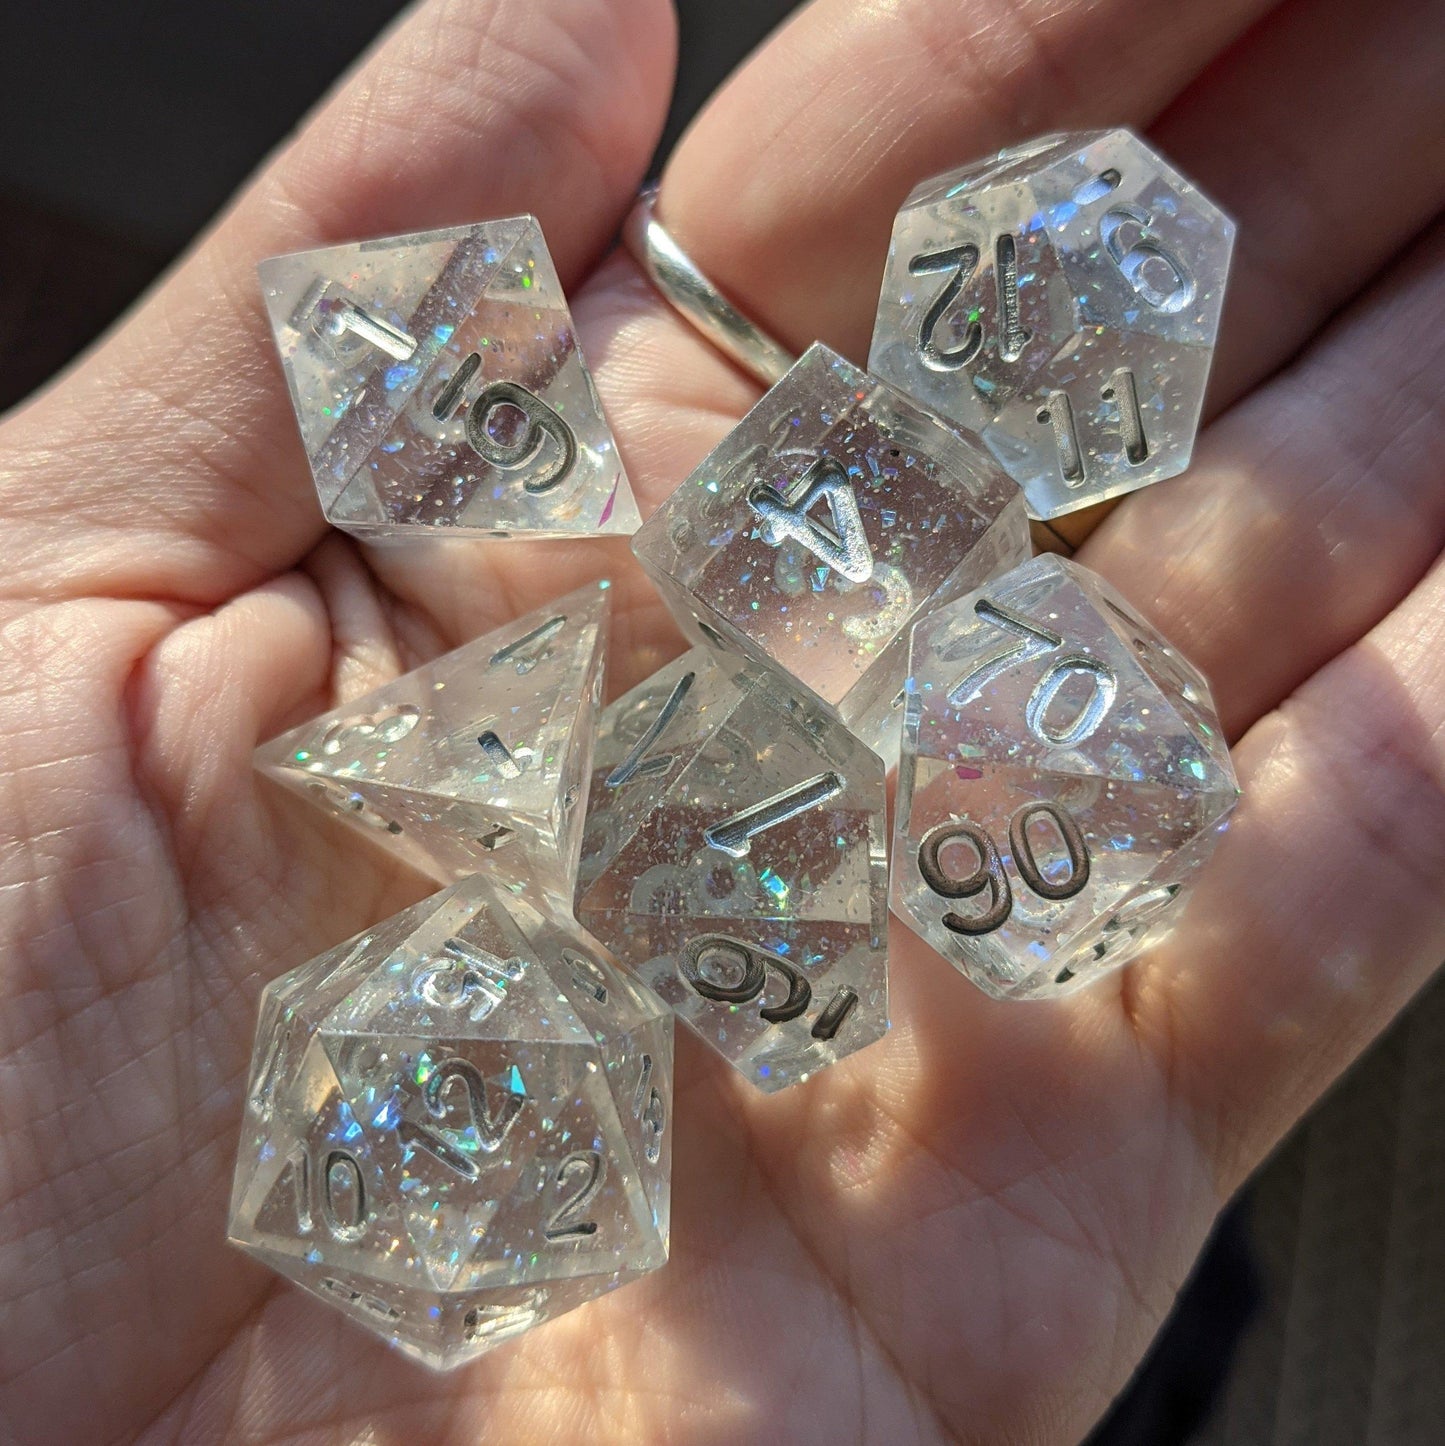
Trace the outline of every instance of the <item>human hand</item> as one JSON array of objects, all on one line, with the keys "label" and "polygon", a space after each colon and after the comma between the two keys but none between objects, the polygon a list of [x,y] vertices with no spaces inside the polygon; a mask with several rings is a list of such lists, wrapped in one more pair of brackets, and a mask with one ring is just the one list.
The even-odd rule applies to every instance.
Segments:
[{"label": "human hand", "polygon": [[1240,220],[1240,238],[1208,425],[1189,475],[1129,497],[1081,552],[1212,678],[1247,798],[1166,945],[1091,990],[1056,1003],[998,1004],[972,989],[901,924],[892,931],[892,1035],[801,1088],[763,1098],[680,1034],[672,1263],[663,1271],[444,1378],[426,1374],[224,1245],[225,1214],[258,991],[266,981],[429,890],[251,775],[255,742],[593,577],[615,578],[612,689],[631,686],[678,646],[662,609],[619,544],[600,542],[362,549],[323,528],[263,314],[254,262],[282,251],[532,210],[541,216],[645,516],[748,406],[756,392],[666,309],[625,256],[605,255],[652,150],[671,79],[673,17],[665,0],[432,0],[402,22],[151,298],[102,346],[0,427],[0,503],[11,560],[0,616],[0,1311],[0,1419],[14,1439],[843,1442],[1074,1442],[1139,1360],[1220,1207],[1290,1124],[1388,1021],[1445,953],[1445,569],[1445,410],[1445,147],[1435,71],[1445,16],[1421,0],[1380,0],[1364,28],[1351,1],[1164,0],[814,0],[711,104],[668,168],[661,210],[678,240],[743,309],[798,349],[816,336],[863,356],[892,214],[914,180],[1050,128],[1132,122]]}]

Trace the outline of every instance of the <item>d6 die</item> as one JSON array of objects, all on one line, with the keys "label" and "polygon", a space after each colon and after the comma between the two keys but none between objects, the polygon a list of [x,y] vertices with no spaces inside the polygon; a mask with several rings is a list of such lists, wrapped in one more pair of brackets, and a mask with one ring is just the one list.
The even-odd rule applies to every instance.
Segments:
[{"label": "d6 die", "polygon": [[232,1242],[427,1364],[445,1368],[664,1263],[668,1248],[672,1024],[659,1004],[617,970],[600,946],[564,915],[543,916],[524,900],[471,879],[440,893],[273,982],[263,996],[231,1206]]},{"label": "d6 die", "polygon": [[696,648],[604,710],[599,732],[577,893],[577,917],[664,999],[704,1040],[764,1091],[780,1089],[881,1037],[887,1028],[884,770],[880,759],[836,721],[771,678],[735,670],[715,653]]},{"label": "d6 die", "polygon": [[872,746],[896,731],[908,625],[929,608],[986,580],[1029,554],[1027,523],[1020,493],[980,448],[899,393],[823,347],[815,344],[643,526],[633,541],[634,551],[690,637],[783,670],[810,690]]},{"label": "d6 die", "polygon": [[1027,997],[1065,992],[1131,959],[1154,928],[1166,925],[1176,898],[1211,850],[1239,792],[1205,679],[1100,579],[1072,563],[1043,555],[924,620],[913,634],[893,855],[893,910],[978,986],[993,995]]},{"label": "d6 die", "polygon": [[1215,340],[1235,227],[1230,219],[1148,146],[1126,130],[1052,135],[926,182],[910,194],[895,223],[869,361],[870,369],[976,433],[1026,493],[1032,515],[1047,519],[1179,473],[1189,462]]},{"label": "d6 die", "polygon": [[633,532],[640,521],[556,274],[536,219],[525,216],[435,232],[356,243],[275,258],[259,267],[270,318],[324,514],[333,525],[362,536],[432,529],[496,536],[524,533],[534,537]]}]

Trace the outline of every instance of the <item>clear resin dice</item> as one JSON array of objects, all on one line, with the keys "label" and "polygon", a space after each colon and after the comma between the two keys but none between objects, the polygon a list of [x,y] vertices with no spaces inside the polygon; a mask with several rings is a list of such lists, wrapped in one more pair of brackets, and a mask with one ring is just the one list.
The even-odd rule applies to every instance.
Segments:
[{"label": "clear resin dice", "polygon": [[646,523],[634,540],[634,551],[692,640],[730,650],[783,670],[810,690],[871,745],[883,747],[900,720],[908,626],[928,609],[985,581],[1030,554],[1026,515],[1018,490],[979,447],[893,389],[817,344],[786,374]]},{"label": "clear resin dice", "polygon": [[608,707],[601,717],[577,893],[577,917],[713,1048],[763,1090],[779,1090],[880,1038],[887,1028],[884,770],[880,758],[809,700],[781,691],[777,678],[734,672],[727,658],[696,648]]},{"label": "clear resin dice", "polygon": [[1179,893],[1211,850],[1239,792],[1205,679],[1098,577],[1055,556],[1041,556],[927,618],[914,630],[893,847],[893,910],[978,986],[999,997],[1038,997],[1066,992],[1127,961],[1169,924]]},{"label": "clear resin dice", "polygon": [[662,1006],[617,969],[599,945],[564,915],[544,916],[522,897],[472,879],[451,887],[274,981],[263,995],[231,1205],[229,1232],[234,1243],[426,1364],[447,1368],[664,1263],[668,1250],[672,1025]]},{"label": "clear resin dice", "polygon": [[568,595],[263,745],[256,753],[256,767],[404,857],[411,865],[444,882],[483,870],[497,880],[543,884],[564,900],[570,898],[580,844],[596,717],[602,693],[608,592],[593,586]]},{"label": "clear resin dice", "polygon": [[355,243],[274,258],[259,267],[266,303],[325,517],[337,527],[364,537],[431,529],[494,536],[564,536],[632,533],[640,521],[613,439],[576,338],[571,315],[537,221],[524,216],[446,230]]},{"label": "clear resin dice", "polygon": [[980,436],[1004,469],[1024,488],[1033,516],[1048,519],[1177,474],[1189,463],[1213,351],[1234,234],[1233,221],[1147,145],[1125,129],[1049,136],[921,184],[907,199],[895,223],[869,361],[871,370]]}]

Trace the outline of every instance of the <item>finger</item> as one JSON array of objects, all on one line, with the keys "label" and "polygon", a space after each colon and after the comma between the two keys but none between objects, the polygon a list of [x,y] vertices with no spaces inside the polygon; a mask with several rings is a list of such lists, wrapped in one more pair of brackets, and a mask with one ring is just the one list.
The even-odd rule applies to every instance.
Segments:
[{"label": "finger", "polygon": [[[1445,129],[1439,121],[1438,80],[1433,59],[1445,42],[1445,10],[1427,0],[1380,0],[1369,26],[1360,26],[1355,0],[1292,0],[1268,17],[1185,92],[1151,129],[1151,139],[1240,223],[1205,413],[1208,420],[1285,362],[1432,218],[1445,196]],[[1068,544],[1078,547],[1112,506],[1057,518],[1050,525]]]},{"label": "finger", "polygon": [[1196,466],[1182,479],[1139,493],[1115,513],[1078,555],[1107,576],[1212,680],[1227,735],[1235,738],[1328,660],[1362,636],[1414,586],[1445,544],[1445,405],[1445,225],[1442,221],[1372,292],[1363,297],[1285,372],[1242,402],[1205,433]]},{"label": "finger", "polygon": [[1245,802],[1169,942],[1139,964],[1133,984],[1141,1032],[1153,1038],[1208,1140],[1224,1190],[1233,1189],[1319,1094],[1382,1029],[1445,956],[1445,566],[1440,564],[1393,614],[1253,728],[1235,753]]},{"label": "finger", "polygon": [[894,214],[915,182],[1046,130],[1147,120],[1268,5],[1268,0],[1062,0],[910,0],[862,5],[855,0],[815,0],[733,77],[682,140],[662,180],[662,217],[684,249],[739,307],[799,352],[816,338],[860,359],[866,353]]},{"label": "finger", "polygon": [[214,230],[110,340],[0,431],[0,502],[16,563],[7,579],[11,594],[51,596],[86,591],[133,596],[167,595],[209,605],[296,561],[322,531],[322,522],[262,307],[254,266],[265,256],[330,243],[532,211],[540,217],[565,285],[575,283],[615,233],[661,127],[671,76],[673,17],[666,0],[550,0],[521,6],[497,0],[431,0],[410,15],[379,44]]},{"label": "finger", "polygon": [[1445,10],[1433,0],[1378,0],[1363,26],[1357,0],[1293,0],[1272,14],[1180,97],[1151,130],[1151,138],[1240,223],[1223,324],[1211,378],[1211,396],[1216,412],[1274,370],[1431,220],[1445,198],[1445,127],[1441,123],[1438,57],[1445,42]]}]

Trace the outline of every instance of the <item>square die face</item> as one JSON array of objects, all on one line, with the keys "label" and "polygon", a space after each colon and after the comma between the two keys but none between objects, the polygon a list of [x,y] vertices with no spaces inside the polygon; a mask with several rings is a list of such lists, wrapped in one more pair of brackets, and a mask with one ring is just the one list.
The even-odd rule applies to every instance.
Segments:
[{"label": "square die face", "polygon": [[276,258],[260,265],[267,304],[324,513],[334,525],[362,534],[420,527],[537,535],[633,531],[638,520],[617,452],[575,337],[570,314],[538,225],[524,217],[426,234],[372,241]]},{"label": "square die face", "polygon": [[1027,536],[1017,491],[980,450],[902,395],[820,345],[814,345],[647,522],[634,541],[634,550],[689,633],[782,669],[835,709],[841,708],[881,656],[927,606],[971,584],[969,560],[994,526]]},{"label": "square die face", "polygon": [[1219,320],[1233,234],[1231,221],[1171,166],[1126,130],[1060,137],[986,166],[965,168],[919,187],[898,213],[869,361],[872,369],[978,433],[1006,471],[1025,489],[1033,515],[1049,518],[1177,473],[1188,465]]},{"label": "square die face", "polygon": [[[671,746],[678,766],[650,777],[638,771],[622,786],[609,827],[594,834],[605,855],[593,864],[584,849],[583,875],[589,882],[578,898],[577,916],[705,1040],[763,1090],[779,1089],[874,1041],[887,1029],[885,828],[883,767],[876,755],[816,708],[791,711],[761,681],[744,689],[725,683],[733,701],[699,747],[690,747],[687,728],[657,737],[657,757]],[[609,738],[611,718],[604,714],[596,773],[623,754],[626,740]],[[700,683],[709,692],[720,686],[715,675]]]},{"label": "square die face", "polygon": [[1040,558],[932,616],[915,631],[893,866],[893,906],[952,963],[991,994],[1024,995],[1057,992],[1125,960],[1123,930],[1136,942],[1151,890],[1168,885],[1167,905],[1206,853],[1238,793],[1217,724],[1203,727],[1200,708],[1178,709],[1151,676],[1116,616],[1102,604],[1109,590],[1085,571],[1051,558]]}]

